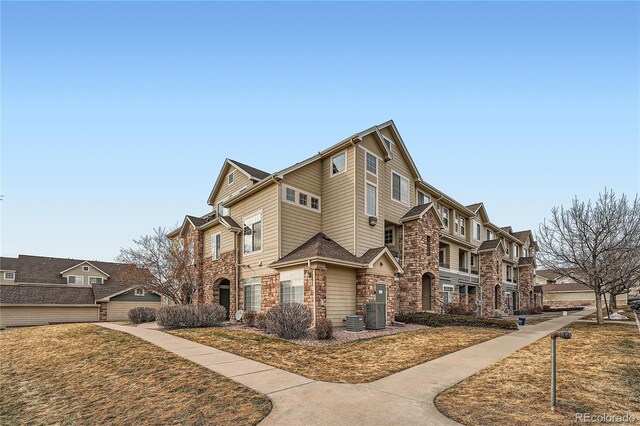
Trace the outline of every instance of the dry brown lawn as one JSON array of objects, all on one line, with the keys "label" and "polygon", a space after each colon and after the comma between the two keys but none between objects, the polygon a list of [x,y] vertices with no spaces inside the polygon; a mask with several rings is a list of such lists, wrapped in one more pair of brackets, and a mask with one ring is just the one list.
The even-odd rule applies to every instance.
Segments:
[{"label": "dry brown lawn", "polygon": [[272,404],[268,398],[224,377],[127,334],[110,330],[105,333],[97,334],[105,329],[89,324],[69,324],[6,330],[0,333],[0,354],[2,362],[0,369],[0,425],[57,424],[135,425],[148,424],[196,424],[241,425],[256,424],[269,413]]},{"label": "dry brown lawn", "polygon": [[416,365],[508,333],[506,330],[460,327],[445,327],[416,331],[328,346],[303,346],[285,340],[244,331],[221,328],[188,329],[169,331],[172,334],[305,376],[312,379],[329,382],[350,383],[363,383],[372,381]]},{"label": "dry brown lawn", "polygon": [[[620,314],[625,316],[631,320],[635,320],[636,317],[634,312],[627,306],[623,306],[619,308],[614,308],[613,307],[612,312],[616,312],[620,311]],[[593,312],[587,316],[586,319],[593,319],[597,317],[597,312]],[[603,317],[606,321],[607,318],[607,313],[606,308],[602,308]]]},{"label": "dry brown lawn", "polygon": [[637,327],[621,324],[607,324],[602,326],[586,323],[574,323],[567,327],[574,334],[571,340],[558,340],[558,410],[555,414],[550,412],[550,338],[545,338],[516,352],[499,362],[440,394],[435,401],[437,408],[444,414],[465,425],[574,425],[576,413],[585,413],[619,415],[629,414],[635,416],[636,421],[640,421],[640,366],[638,362],[640,351],[640,335]]}]

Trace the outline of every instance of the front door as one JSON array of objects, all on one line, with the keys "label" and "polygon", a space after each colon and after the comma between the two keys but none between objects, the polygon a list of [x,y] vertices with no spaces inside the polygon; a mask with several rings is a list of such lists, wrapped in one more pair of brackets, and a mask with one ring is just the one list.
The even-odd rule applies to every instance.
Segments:
[{"label": "front door", "polygon": [[428,274],[424,274],[422,278],[422,311],[428,311],[432,309],[431,302],[431,291],[432,279]]},{"label": "front door", "polygon": [[220,305],[226,309],[226,319],[229,320],[230,318],[230,285],[228,280],[224,280],[220,285],[219,290],[219,301]]}]

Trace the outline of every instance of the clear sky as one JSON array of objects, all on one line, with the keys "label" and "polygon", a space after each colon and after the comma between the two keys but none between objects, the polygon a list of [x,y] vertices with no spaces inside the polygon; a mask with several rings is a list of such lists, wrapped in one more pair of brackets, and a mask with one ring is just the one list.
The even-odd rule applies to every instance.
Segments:
[{"label": "clear sky", "polygon": [[567,204],[574,195],[592,199],[606,186],[633,195],[640,190],[639,105],[639,2],[278,3],[126,2],[1,2],[1,194],[1,255],[31,254],[109,260],[136,237],[159,225],[173,227],[186,213],[200,215],[209,211],[206,200],[226,156],[272,172],[308,157],[354,133],[393,118],[425,179],[463,204],[484,201],[491,219],[496,225],[536,229],[553,205]]}]

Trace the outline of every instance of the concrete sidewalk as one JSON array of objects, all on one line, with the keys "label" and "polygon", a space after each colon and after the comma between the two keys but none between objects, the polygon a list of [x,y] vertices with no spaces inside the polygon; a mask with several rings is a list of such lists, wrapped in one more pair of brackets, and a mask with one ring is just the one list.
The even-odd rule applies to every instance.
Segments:
[{"label": "concrete sidewalk", "polygon": [[97,325],[131,334],[226,376],[270,397],[273,402],[273,410],[261,423],[267,425],[297,424],[302,425],[328,424],[339,425],[367,424],[372,425],[394,424],[419,425],[453,425],[457,424],[440,413],[433,404],[433,400],[439,393],[517,350],[590,313],[590,311],[582,311],[525,327],[512,333],[444,356],[370,383],[357,385],[320,382],[213,348],[145,327],[131,327],[99,322]]}]

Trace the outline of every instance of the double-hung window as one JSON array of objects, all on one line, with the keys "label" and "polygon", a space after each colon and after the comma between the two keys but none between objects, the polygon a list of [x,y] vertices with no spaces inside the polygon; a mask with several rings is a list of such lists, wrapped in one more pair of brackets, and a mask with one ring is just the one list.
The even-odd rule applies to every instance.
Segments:
[{"label": "double-hung window", "polygon": [[480,241],[481,237],[481,226],[479,222],[474,221],[474,239]]},{"label": "double-hung window", "polygon": [[505,251],[506,255],[509,255],[510,253],[510,242],[509,242],[505,240],[504,242],[505,244]]},{"label": "double-hung window", "polygon": [[347,162],[347,155],[345,151],[341,153],[336,155],[331,159],[331,165],[332,169],[331,172],[332,176],[343,172],[346,170]]},{"label": "double-hung window", "polygon": [[460,232],[459,223],[459,218],[456,212],[454,210],[454,224],[455,232],[458,233]]},{"label": "double-hung window", "polygon": [[426,204],[430,202],[430,197],[421,191],[418,191],[417,196],[418,194],[418,200],[417,204],[420,205]]},{"label": "double-hung window", "polygon": [[366,197],[365,210],[365,214],[369,216],[377,216],[377,187],[373,184],[366,182]]},{"label": "double-hung window", "polygon": [[254,277],[248,278],[243,280],[244,296],[244,310],[247,311],[260,312],[261,300],[261,277]]},{"label": "double-hung window", "polygon": [[366,155],[366,171],[374,175],[377,175],[377,157],[369,152],[367,150]]},{"label": "double-hung window", "polygon": [[443,222],[446,227],[449,227],[449,209],[445,207],[443,207],[442,210],[442,216]]},{"label": "double-hung window", "polygon": [[514,245],[514,255],[515,257],[519,257],[519,246],[515,244]]},{"label": "double-hung window", "polygon": [[261,251],[262,247],[262,213],[258,213],[245,219],[243,229],[244,251],[245,254]]},{"label": "double-hung window", "polygon": [[222,234],[218,233],[211,236],[211,249],[212,259],[217,261],[220,257],[221,237],[221,235]]},{"label": "double-hung window", "polygon": [[396,172],[392,172],[392,198],[395,200],[405,204],[409,204],[409,180],[405,177],[395,173]]},{"label": "double-hung window", "polygon": [[463,217],[459,216],[460,228],[460,234],[463,236],[467,235],[466,234],[466,219]]}]

